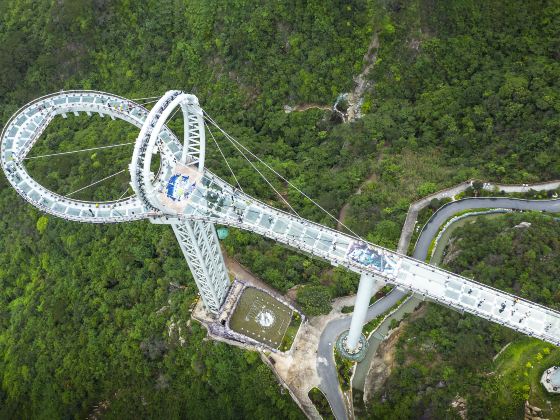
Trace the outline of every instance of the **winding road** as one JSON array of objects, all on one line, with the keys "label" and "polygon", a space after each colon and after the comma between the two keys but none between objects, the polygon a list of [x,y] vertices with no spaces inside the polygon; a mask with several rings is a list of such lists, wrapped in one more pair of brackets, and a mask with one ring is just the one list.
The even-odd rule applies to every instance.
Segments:
[{"label": "winding road", "polygon": [[[449,203],[440,208],[429,220],[424,227],[415,245],[413,257],[424,262],[427,256],[429,247],[433,239],[438,233],[441,226],[454,215],[465,210],[496,208],[531,211],[560,212],[560,199],[544,200],[530,200],[500,197],[467,198]],[[333,350],[337,337],[350,326],[351,314],[343,318],[334,320],[328,323],[320,337],[317,362],[317,371],[321,380],[320,387],[330,403],[334,416],[339,420],[348,419],[344,398],[339,385]],[[394,288],[392,292],[372,304],[368,309],[366,321],[367,322],[386,312],[408,293]]]},{"label": "winding road", "polygon": [[[328,323],[321,335],[319,343],[317,363],[317,370],[321,381],[319,386],[328,399],[334,414],[337,419],[347,419],[345,404],[339,385],[333,353],[333,348],[337,338],[341,333],[349,328],[351,320],[351,314],[343,318],[334,320]],[[402,298],[407,294],[395,288],[392,292],[377,301],[368,308],[367,317],[367,322],[386,312]]]},{"label": "winding road", "polygon": [[417,241],[413,254],[414,258],[422,261],[426,260],[429,247],[433,239],[438,233],[441,226],[450,218],[454,215],[465,210],[478,209],[498,208],[529,211],[560,212],[560,199],[542,200],[529,200],[499,197],[497,198],[469,198],[456,201],[447,204],[440,208],[429,220],[424,227]]}]

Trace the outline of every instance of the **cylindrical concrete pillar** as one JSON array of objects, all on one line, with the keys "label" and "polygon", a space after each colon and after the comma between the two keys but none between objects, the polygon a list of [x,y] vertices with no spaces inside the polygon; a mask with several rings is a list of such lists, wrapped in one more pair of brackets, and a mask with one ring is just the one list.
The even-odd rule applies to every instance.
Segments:
[{"label": "cylindrical concrete pillar", "polygon": [[358,347],[363,325],[364,325],[371,296],[383,286],[383,282],[379,281],[369,274],[362,274],[359,285],[354,307],[350,328],[346,342],[346,348],[350,353]]}]

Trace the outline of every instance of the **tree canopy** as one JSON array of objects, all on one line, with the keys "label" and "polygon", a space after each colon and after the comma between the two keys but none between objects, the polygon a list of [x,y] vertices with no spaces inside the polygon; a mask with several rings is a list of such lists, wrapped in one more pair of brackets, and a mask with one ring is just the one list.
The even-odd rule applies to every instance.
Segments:
[{"label": "tree canopy", "polygon": [[[558,34],[560,7],[553,2],[458,0],[379,0],[283,2],[205,1],[6,0],[0,3],[0,119],[3,123],[28,100],[62,89],[99,89],[132,98],[152,97],[174,88],[197,94],[204,109],[228,132],[237,138],[336,216],[347,202],[345,222],[355,233],[388,247],[395,247],[410,202],[423,195],[474,176],[495,181],[529,182],[559,177],[559,93]],[[255,354],[203,340],[204,331],[189,321],[189,310],[197,291],[170,229],[143,222],[111,226],[94,226],[63,222],[42,214],[22,201],[0,174],[0,417],[85,417],[96,409],[108,417],[159,417],[294,418],[302,415]],[[327,298],[355,292],[357,277],[248,233],[233,230],[224,242],[224,249],[281,292],[303,283],[301,301],[311,290],[322,307]],[[30,172],[48,187],[65,193],[128,163],[128,150],[29,163]],[[134,140],[136,131],[117,122],[70,117],[63,122],[55,120],[37,146],[36,153],[63,150]],[[364,57],[375,34],[380,38],[376,59],[366,79],[370,83],[362,105],[363,119],[344,124],[336,114],[316,108],[286,114],[283,106],[310,105],[331,106],[340,94],[351,91],[365,64]],[[283,204],[228,143],[217,139],[246,192],[281,208]],[[337,222],[281,181],[272,183],[302,216],[334,227]],[[209,144],[206,166],[228,181],[234,182],[218,151]],[[95,201],[121,194],[128,181],[125,176],[90,193]],[[537,292],[521,277],[517,285],[509,273],[502,284],[536,299]],[[524,250],[523,261],[535,261],[546,249]],[[172,120],[169,126],[181,135],[182,121]],[[547,281],[553,305],[557,290]],[[473,261],[466,259],[455,268],[463,270]],[[486,351],[490,343],[468,351]],[[416,379],[421,370],[406,373]]]}]

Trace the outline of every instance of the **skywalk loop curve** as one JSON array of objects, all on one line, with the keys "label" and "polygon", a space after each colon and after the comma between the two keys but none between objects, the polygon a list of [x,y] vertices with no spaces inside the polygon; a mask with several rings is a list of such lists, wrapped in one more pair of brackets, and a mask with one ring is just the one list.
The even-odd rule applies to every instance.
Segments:
[{"label": "skywalk loop curve", "polygon": [[[223,224],[254,232],[358,273],[372,276],[397,286],[402,290],[423,295],[441,304],[471,313],[557,345],[560,341],[560,313],[545,307],[435,267],[308,220],[288,214],[241,192],[206,169],[200,170],[203,153],[191,154],[164,125],[172,110],[176,105],[193,106],[192,127],[199,130],[195,140],[203,143],[201,112],[197,102],[189,102],[189,96],[180,91],[168,91],[150,112],[132,102],[113,95],[91,91],[58,93],[27,106],[12,119],[2,138],[2,165],[11,183],[28,201],[47,212],[71,220],[86,222],[113,222],[138,219],[145,217],[156,223],[178,224],[195,221],[202,221]],[[40,186],[28,176],[21,162],[48,121],[56,115],[82,111],[121,118],[143,127],[135,145],[135,154],[129,169],[133,178],[132,186],[137,196],[123,202],[101,203],[81,202],[57,195]],[[521,320],[505,316],[504,307],[515,305],[529,315]],[[161,153],[161,166],[157,176],[149,171],[152,152]]]},{"label": "skywalk loop curve", "polygon": [[[0,162],[8,180],[16,191],[27,201],[44,212],[72,221],[96,223],[112,223],[144,219],[150,215],[139,199],[135,196],[119,200],[103,202],[94,202],[75,199],[60,195],[42,186],[29,175],[23,164],[24,159],[53,118],[60,114],[64,117],[71,113],[78,115],[81,111],[89,115],[98,114],[101,118],[108,116],[113,119],[121,119],[139,128],[143,127],[148,111],[144,107],[123,97],[98,91],[65,91],[44,96],[28,103],[17,111],[6,124],[2,132],[0,150]],[[181,145],[172,132],[165,127],[160,135],[161,143],[171,150],[181,152]]]}]

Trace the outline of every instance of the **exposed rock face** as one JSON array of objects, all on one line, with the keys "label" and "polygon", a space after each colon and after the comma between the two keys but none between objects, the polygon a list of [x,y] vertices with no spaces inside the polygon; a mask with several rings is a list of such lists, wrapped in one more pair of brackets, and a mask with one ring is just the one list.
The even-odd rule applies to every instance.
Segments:
[{"label": "exposed rock face", "polygon": [[403,328],[398,328],[389,338],[380,344],[375,356],[372,360],[364,388],[364,400],[366,401],[383,387],[384,383],[391,373],[393,367],[396,350],[396,344],[403,331]]},{"label": "exposed rock face", "polygon": [[[395,365],[395,356],[399,339],[404,332],[405,328],[408,323],[413,322],[425,313],[426,305],[420,305],[415,311],[411,313],[409,317],[401,321],[399,325],[395,328],[390,330],[387,338],[380,343],[374,356],[371,360],[369,369],[366,378],[364,386],[364,394],[363,398],[365,403],[373,397],[378,392],[382,389],[387,379],[390,375]],[[382,396],[382,401],[386,398]]]},{"label": "exposed rock face", "polygon": [[377,54],[379,47],[379,37],[377,32],[374,34],[364,58],[365,65],[361,73],[354,77],[355,87],[352,92],[340,94],[332,107],[319,104],[284,105],[283,109],[285,113],[298,112],[305,111],[309,109],[318,109],[329,110],[340,117],[343,122],[352,122],[362,117],[361,109],[363,102],[363,96],[371,84],[367,77],[377,60]]},{"label": "exposed rock face", "polygon": [[284,112],[286,113],[290,113],[294,111],[294,107],[293,107],[289,105],[284,105]]},{"label": "exposed rock face", "polygon": [[461,252],[461,250],[459,246],[457,246],[457,241],[455,238],[451,238],[449,241],[446,251],[446,252],[443,258],[442,265],[447,265],[451,263]]},{"label": "exposed rock face", "polygon": [[353,79],[356,84],[354,91],[349,94],[346,99],[348,103],[348,108],[346,114],[346,121],[350,122],[362,117],[361,108],[363,101],[363,96],[366,90],[369,88],[370,84],[367,77],[372,68],[375,64],[377,59],[377,53],[379,46],[379,38],[377,33],[375,33],[369,46],[366,55],[363,57],[366,64],[362,72]]},{"label": "exposed rock face", "polygon": [[524,419],[527,420],[533,420],[537,419],[542,420],[549,420],[547,419],[543,419],[542,414],[542,410],[539,408],[535,406],[531,406],[527,400],[525,403],[525,412]]},{"label": "exposed rock face", "polygon": [[458,395],[457,395],[451,403],[451,407],[454,408],[462,419],[467,419],[467,407],[466,400]]}]

